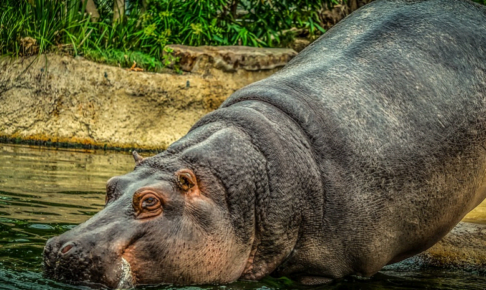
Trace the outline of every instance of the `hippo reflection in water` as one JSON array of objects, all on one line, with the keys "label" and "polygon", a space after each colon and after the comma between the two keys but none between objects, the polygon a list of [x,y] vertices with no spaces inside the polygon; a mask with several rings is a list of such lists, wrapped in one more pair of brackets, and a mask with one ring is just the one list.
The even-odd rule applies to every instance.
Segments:
[{"label": "hippo reflection in water", "polygon": [[388,264],[397,262],[429,248],[453,228],[465,214],[485,199],[486,140],[486,8],[468,1],[451,0],[409,1],[401,0],[381,0],[363,7],[344,20],[294,58],[285,68],[270,77],[239,90],[226,100],[219,109],[203,117],[185,136],[159,155],[144,159],[135,153],[136,166],[133,172],[110,179],[107,185],[106,207],[86,222],[67,232],[48,241],[44,253],[45,271],[49,277],[70,282],[93,282],[121,288],[147,284],[187,284],[229,283],[238,279],[257,280],[269,275],[286,276],[306,284],[320,284],[352,274],[370,276]]}]

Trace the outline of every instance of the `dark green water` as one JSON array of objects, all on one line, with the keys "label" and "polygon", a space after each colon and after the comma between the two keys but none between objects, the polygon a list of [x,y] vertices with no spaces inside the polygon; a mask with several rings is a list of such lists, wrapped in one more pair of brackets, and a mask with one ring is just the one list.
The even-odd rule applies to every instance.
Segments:
[{"label": "dark green water", "polygon": [[[86,287],[68,285],[43,278],[42,273],[42,249],[48,238],[64,232],[76,225],[83,222],[103,207],[105,182],[111,177],[129,172],[134,166],[132,156],[124,154],[88,151],[60,150],[35,147],[4,145],[0,144],[0,289],[90,289]],[[469,272],[434,269],[424,269],[404,263],[399,267],[384,270],[373,278],[367,279],[350,278],[325,286],[311,288],[299,286],[288,280],[268,278],[261,282],[239,282],[224,286],[207,286],[203,289],[275,289],[279,288],[292,289],[408,289],[486,289],[486,277]],[[145,289],[168,289],[171,287],[149,287]],[[197,287],[188,287],[185,289],[202,289]]]}]

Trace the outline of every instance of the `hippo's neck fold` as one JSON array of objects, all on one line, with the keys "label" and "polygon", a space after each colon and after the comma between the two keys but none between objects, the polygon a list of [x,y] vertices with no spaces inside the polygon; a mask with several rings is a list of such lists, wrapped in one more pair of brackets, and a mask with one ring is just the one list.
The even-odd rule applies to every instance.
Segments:
[{"label": "hippo's neck fold", "polygon": [[[259,100],[249,100],[240,102],[226,108],[219,109],[200,120],[191,131],[195,131],[202,126],[208,127],[218,123],[226,126],[239,128],[248,135],[254,148],[259,151],[265,160],[265,171],[258,174],[265,174],[264,178],[254,180],[265,180],[265,184],[257,184],[255,195],[255,237],[247,266],[241,278],[253,280],[262,278],[272,272],[287,259],[292,255],[294,249],[299,246],[301,233],[312,228],[316,230],[323,227],[318,221],[322,221],[324,204],[324,194],[319,169],[308,137],[295,121],[274,105]],[[310,204],[309,196],[313,197]]]}]

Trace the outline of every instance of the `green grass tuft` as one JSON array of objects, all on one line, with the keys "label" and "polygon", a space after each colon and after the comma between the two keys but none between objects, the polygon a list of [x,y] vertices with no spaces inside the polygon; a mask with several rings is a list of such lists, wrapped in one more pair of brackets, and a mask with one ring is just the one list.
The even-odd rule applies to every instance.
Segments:
[{"label": "green grass tuft", "polygon": [[136,51],[124,51],[116,49],[98,50],[90,49],[86,49],[83,51],[83,55],[86,59],[101,63],[107,64],[115,66],[119,66],[123,68],[131,68],[135,61],[138,67],[143,69],[146,71],[156,72],[160,72],[164,67],[163,63],[158,59],[155,58],[155,57],[145,53]]}]

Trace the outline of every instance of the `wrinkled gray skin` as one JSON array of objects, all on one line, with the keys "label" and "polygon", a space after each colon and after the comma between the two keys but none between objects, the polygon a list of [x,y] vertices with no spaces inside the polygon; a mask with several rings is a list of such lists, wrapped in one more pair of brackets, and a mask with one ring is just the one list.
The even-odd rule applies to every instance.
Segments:
[{"label": "wrinkled gray skin", "polygon": [[[67,281],[89,281],[119,288],[142,284],[171,283],[178,285],[231,282],[238,279],[256,280],[268,275],[285,275],[308,284],[322,283],[352,274],[370,276],[387,264],[396,262],[421,252],[438,241],[460,221],[462,217],[485,198],[486,141],[486,11],[484,7],[463,1],[443,0],[419,1],[385,1],[381,0],[366,6],[351,15],[302,52],[283,69],[271,77],[246,87],[233,94],[219,109],[201,119],[186,136],[171,145],[167,151],[153,157],[138,160],[134,172],[111,179],[108,183],[106,208],[86,222],[66,233],[49,241],[45,249],[46,274]],[[164,199],[160,215],[141,219],[134,208],[133,195],[144,190],[160,194]],[[180,182],[179,170],[193,171],[196,181],[189,190]]]}]

